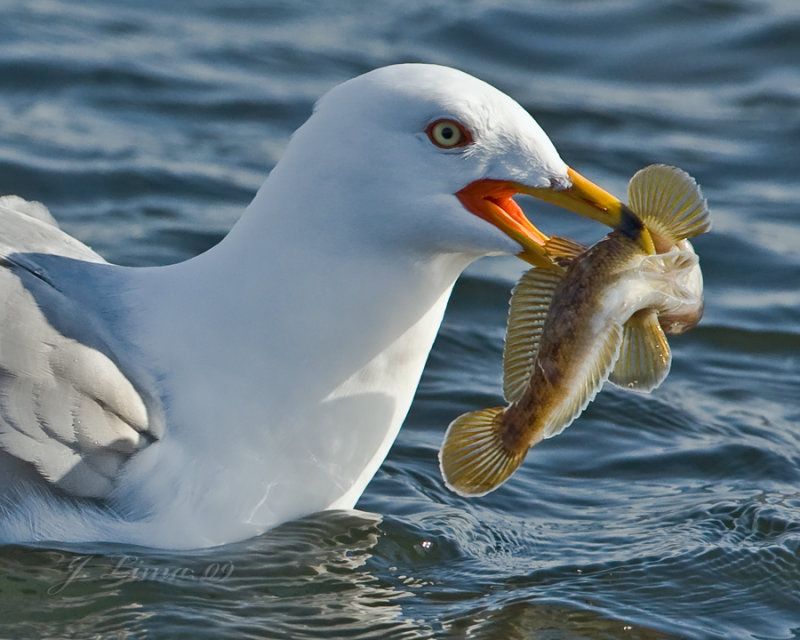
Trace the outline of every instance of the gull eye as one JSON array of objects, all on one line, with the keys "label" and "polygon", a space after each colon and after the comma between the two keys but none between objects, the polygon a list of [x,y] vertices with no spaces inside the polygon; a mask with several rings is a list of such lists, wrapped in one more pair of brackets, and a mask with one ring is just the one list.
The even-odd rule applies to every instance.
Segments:
[{"label": "gull eye", "polygon": [[452,148],[465,146],[472,142],[472,137],[463,125],[456,121],[448,119],[440,119],[432,123],[427,127],[426,132],[432,143],[441,148]]}]

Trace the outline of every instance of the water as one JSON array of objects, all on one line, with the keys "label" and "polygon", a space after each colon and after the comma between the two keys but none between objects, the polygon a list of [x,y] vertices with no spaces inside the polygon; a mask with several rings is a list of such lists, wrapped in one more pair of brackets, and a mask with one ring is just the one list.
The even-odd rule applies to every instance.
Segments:
[{"label": "water", "polygon": [[[189,3],[28,0],[0,0],[0,190],[45,201],[66,228],[114,261],[141,266],[178,261],[209,247],[231,226],[319,95],[334,84],[373,67],[400,61],[430,61],[460,67],[509,92],[534,113],[572,167],[620,195],[631,173],[652,161],[681,165],[702,183],[714,216],[714,231],[696,241],[706,278],[707,312],[701,327],[674,340],[672,375],[652,397],[606,390],[579,421],[560,436],[538,445],[512,481],[486,498],[468,501],[445,490],[435,458],[446,424],[461,411],[499,403],[502,340],[508,291],[524,265],[513,259],[482,260],[458,284],[407,423],[390,455],[358,505],[364,513],[327,513],[289,524],[256,539],[210,551],[179,555],[108,545],[55,548],[0,547],[0,638],[428,638],[799,638],[800,630],[800,187],[800,7],[794,0],[548,1],[258,2],[254,0],[199,0]],[[542,229],[591,241],[604,233],[596,224],[525,205]]]}]

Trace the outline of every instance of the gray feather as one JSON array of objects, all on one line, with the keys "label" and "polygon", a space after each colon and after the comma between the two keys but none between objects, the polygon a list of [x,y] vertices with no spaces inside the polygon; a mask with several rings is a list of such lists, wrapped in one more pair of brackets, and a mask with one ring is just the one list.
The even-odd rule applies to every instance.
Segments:
[{"label": "gray feather", "polygon": [[40,481],[79,497],[107,498],[113,489],[115,480],[129,458],[155,441],[160,433],[153,393],[143,392],[144,382],[121,370],[117,353],[121,348],[107,327],[106,318],[61,291],[64,277],[51,257],[59,257],[63,265],[105,264],[101,257],[86,246],[60,231],[35,204],[3,197],[0,202],[0,449],[18,460],[33,466]]}]

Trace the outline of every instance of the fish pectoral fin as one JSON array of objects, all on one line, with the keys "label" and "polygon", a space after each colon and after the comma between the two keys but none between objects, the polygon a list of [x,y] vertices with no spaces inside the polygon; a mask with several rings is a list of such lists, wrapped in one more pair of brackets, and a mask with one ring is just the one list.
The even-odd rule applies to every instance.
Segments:
[{"label": "fish pectoral fin", "polygon": [[665,237],[674,244],[683,239],[704,233],[710,229],[711,223],[706,200],[696,182],[689,174],[678,168],[666,165],[658,164],[648,166],[635,173],[628,185],[628,196],[629,206],[641,219],[648,228]]},{"label": "fish pectoral fin", "polygon": [[563,278],[563,271],[559,269],[534,268],[526,272],[514,288],[510,302],[503,358],[504,375],[503,379],[504,395],[508,402],[512,402],[519,398],[524,391],[531,375],[538,351],[543,328],[556,287]]},{"label": "fish pectoral fin", "polygon": [[624,389],[645,392],[650,392],[661,384],[669,372],[671,364],[671,351],[665,335],[654,310],[643,310],[633,315],[623,327],[623,337],[619,357],[608,381]]},{"label": "fish pectoral fin", "polygon": [[503,441],[501,420],[504,410],[501,406],[464,414],[453,421],[449,426],[445,435],[439,455],[441,473],[448,488],[460,495],[467,497],[475,497],[484,495],[494,490],[507,480],[519,466],[528,451],[526,446],[519,452],[508,451]]},{"label": "fish pectoral fin", "polygon": [[545,251],[558,265],[565,267],[569,265],[577,256],[581,254],[587,249],[586,245],[569,238],[555,236],[551,236],[544,245]]}]

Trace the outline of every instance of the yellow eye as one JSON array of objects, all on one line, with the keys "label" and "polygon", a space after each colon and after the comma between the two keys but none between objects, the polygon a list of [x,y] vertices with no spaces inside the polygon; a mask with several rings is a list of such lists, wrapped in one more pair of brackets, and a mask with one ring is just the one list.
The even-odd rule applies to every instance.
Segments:
[{"label": "yellow eye", "polygon": [[471,136],[465,127],[456,121],[448,119],[442,119],[433,122],[427,127],[426,132],[430,140],[437,146],[443,148],[451,148],[468,145],[472,140]]}]

